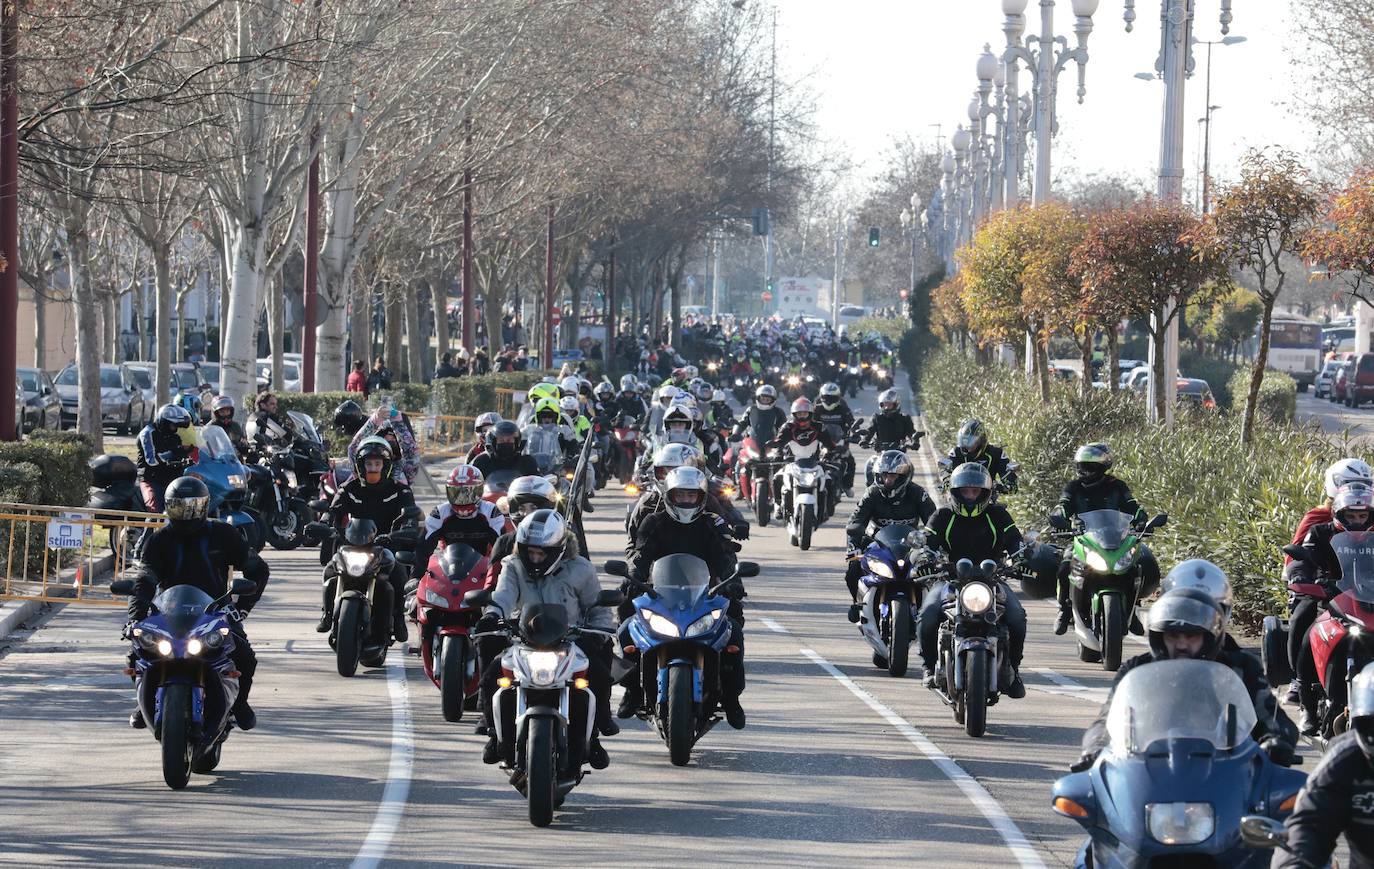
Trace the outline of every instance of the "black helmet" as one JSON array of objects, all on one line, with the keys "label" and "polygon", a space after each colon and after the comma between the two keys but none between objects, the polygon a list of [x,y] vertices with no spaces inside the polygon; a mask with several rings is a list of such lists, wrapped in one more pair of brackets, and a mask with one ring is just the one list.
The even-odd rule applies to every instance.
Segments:
[{"label": "black helmet", "polygon": [[179,531],[195,531],[204,527],[208,513],[210,494],[207,486],[200,478],[188,476],[183,476],[176,479],[167,486],[164,495],[164,510],[173,528]]},{"label": "black helmet", "polygon": [[906,454],[899,450],[894,449],[883,452],[878,458],[874,466],[873,477],[878,487],[887,498],[896,501],[902,497],[913,476],[913,466]]},{"label": "black helmet", "polygon": [[491,453],[497,460],[510,461],[522,452],[524,445],[522,432],[517,424],[510,420],[502,420],[488,429],[485,435],[486,452]]},{"label": "black helmet", "polygon": [[971,417],[961,425],[957,435],[957,447],[971,457],[979,457],[987,444],[987,436],[986,431],[981,421]]},{"label": "black helmet", "polygon": [[192,419],[188,410],[178,404],[163,404],[158,410],[154,422],[155,429],[160,433],[166,435],[174,434],[180,429],[192,426]]},{"label": "black helmet", "polygon": [[1176,587],[1160,596],[1150,609],[1148,615],[1150,649],[1156,660],[1164,660],[1173,657],[1172,652],[1165,642],[1165,633],[1199,634],[1203,636],[1203,644],[1197,658],[1207,660],[1214,659],[1218,653],[1224,628],[1224,619],[1220,605],[1210,595],[1198,588]]},{"label": "black helmet", "polygon": [[[364,486],[378,485],[384,483],[392,477],[393,467],[393,454],[390,446],[383,438],[372,436],[363,440],[356,452],[354,458],[354,473]],[[380,458],[383,463],[378,479],[370,481],[365,471],[365,461],[369,458]]]},{"label": "black helmet", "polygon": [[1102,480],[1113,465],[1114,461],[1110,448],[1106,443],[1099,442],[1084,445],[1077,450],[1074,457],[1074,461],[1079,473],[1079,479],[1087,485],[1094,485]]},{"label": "black helmet", "polygon": [[333,423],[336,428],[343,433],[351,436],[357,433],[367,419],[367,414],[356,401],[350,399],[344,401],[334,410]]},{"label": "black helmet", "polygon": [[[949,479],[949,491],[954,511],[963,517],[976,517],[983,513],[991,501],[993,490],[993,483],[990,473],[984,465],[974,462],[967,462],[954,469]],[[959,490],[966,489],[978,489],[976,494],[968,497]]]}]

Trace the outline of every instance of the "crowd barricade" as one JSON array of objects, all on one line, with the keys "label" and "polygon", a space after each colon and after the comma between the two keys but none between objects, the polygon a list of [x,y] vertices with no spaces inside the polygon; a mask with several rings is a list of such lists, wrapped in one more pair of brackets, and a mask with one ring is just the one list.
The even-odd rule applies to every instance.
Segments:
[{"label": "crowd barricade", "polygon": [[141,566],[130,554],[139,537],[166,523],[163,515],[142,512],[21,504],[0,504],[0,556],[4,569],[0,599],[124,606],[127,598],[110,596],[108,585],[116,579],[133,578]]},{"label": "crowd barricade", "polygon": [[464,456],[475,443],[474,426],[476,418],[469,416],[443,415],[434,415],[425,418],[425,422],[417,433],[420,453],[426,460],[460,456]]}]

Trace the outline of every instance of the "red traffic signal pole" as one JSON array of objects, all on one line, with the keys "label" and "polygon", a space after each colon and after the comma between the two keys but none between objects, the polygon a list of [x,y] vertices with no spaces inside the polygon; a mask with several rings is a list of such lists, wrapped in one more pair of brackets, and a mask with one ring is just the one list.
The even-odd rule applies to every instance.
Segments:
[{"label": "red traffic signal pole", "polygon": [[[317,151],[319,136],[319,129],[317,124],[312,130],[310,143],[313,154],[307,177],[307,189],[306,242],[304,256],[304,267],[302,349],[302,389],[305,394],[315,392],[318,286],[319,244],[319,155]],[[322,0],[315,0],[315,10],[318,17],[322,7]]]},{"label": "red traffic signal pole", "polygon": [[550,202],[548,209],[546,240],[546,287],[544,321],[543,365],[546,369],[552,368],[554,331],[553,316],[555,286],[554,279],[554,206]]},{"label": "red traffic signal pole", "polygon": [[[16,383],[17,371],[18,291],[18,257],[17,238],[18,230],[17,197],[18,189],[17,82],[18,3],[6,1],[0,8],[0,253],[7,263],[0,277],[0,335],[10,340],[0,340],[0,384]],[[12,441],[17,439],[16,420],[12,413],[0,411],[0,440]]]}]

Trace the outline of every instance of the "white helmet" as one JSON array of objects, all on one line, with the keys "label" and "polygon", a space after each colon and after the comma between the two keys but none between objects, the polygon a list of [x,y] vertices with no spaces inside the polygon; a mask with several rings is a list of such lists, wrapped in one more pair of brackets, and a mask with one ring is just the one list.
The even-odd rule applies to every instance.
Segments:
[{"label": "white helmet", "polygon": [[558,401],[560,409],[574,419],[580,412],[580,401],[574,396],[565,396]]},{"label": "white helmet", "polygon": [[580,382],[578,378],[573,376],[563,378],[559,385],[560,391],[567,395],[575,396],[579,394],[580,386]]},{"label": "white helmet", "polygon": [[663,483],[664,494],[663,507],[673,519],[684,524],[694,521],[705,509],[707,490],[707,480],[702,471],[694,467],[682,466],[669,472]]},{"label": "white helmet", "polygon": [[678,391],[676,387],[670,384],[665,384],[659,388],[655,394],[655,399],[666,406],[676,395]]},{"label": "white helmet", "polygon": [[1345,458],[1334,463],[1327,468],[1324,474],[1325,493],[1327,498],[1334,498],[1341,487],[1347,483],[1356,482],[1362,482],[1368,485],[1374,485],[1374,470],[1364,461],[1354,458]]}]

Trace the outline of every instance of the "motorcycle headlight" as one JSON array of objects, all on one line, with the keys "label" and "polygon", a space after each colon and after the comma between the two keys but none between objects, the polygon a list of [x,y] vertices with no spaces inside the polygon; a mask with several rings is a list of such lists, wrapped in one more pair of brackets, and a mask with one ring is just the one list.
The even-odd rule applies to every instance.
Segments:
[{"label": "motorcycle headlight", "polygon": [[793,386],[799,385],[801,381],[799,377],[795,375],[792,375],[787,378],[788,385]]},{"label": "motorcycle headlight", "polygon": [[190,655],[199,655],[203,648],[202,642],[196,638],[192,638],[187,641],[187,653]]},{"label": "motorcycle headlight", "polygon": [[884,562],[873,558],[865,558],[865,566],[868,571],[873,574],[888,579],[892,579],[894,575],[891,567]]},{"label": "motorcycle headlight", "polygon": [[246,489],[246,484],[243,475],[232,474],[227,476],[227,480],[230,487],[236,489]]},{"label": "motorcycle headlight", "polygon": [[427,587],[423,590],[422,599],[426,603],[446,609],[450,606],[448,599],[434,591],[432,588]]},{"label": "motorcycle headlight", "polygon": [[523,656],[527,665],[531,681],[536,684],[546,685],[552,683],[563,653],[551,651],[523,651]]},{"label": "motorcycle headlight", "polygon": [[373,559],[373,554],[370,549],[349,547],[340,550],[346,574],[353,577],[359,577],[364,576]]},{"label": "motorcycle headlight", "polygon": [[1158,842],[1168,845],[1191,845],[1200,843],[1210,838],[1215,830],[1214,810],[1210,803],[1171,802],[1146,804],[1145,810],[1148,828],[1151,836]]},{"label": "motorcycle headlight", "polygon": [[694,637],[708,632],[715,624],[724,610],[716,609],[700,618],[689,625],[686,632],[686,637]]},{"label": "motorcycle headlight", "polygon": [[679,629],[672,621],[657,613],[647,610],[641,610],[641,615],[646,621],[650,629],[654,633],[662,636],[675,638],[680,636]]},{"label": "motorcycle headlight", "polygon": [[227,627],[207,632],[200,637],[205,647],[212,650],[217,649],[223,645],[225,637],[229,634],[229,630]]},{"label": "motorcycle headlight", "polygon": [[159,653],[165,657],[171,655],[173,650],[172,643],[166,639],[157,640],[156,648]]},{"label": "motorcycle headlight", "polygon": [[740,378],[736,378],[734,381],[734,386],[739,387],[745,386],[744,380]]},{"label": "motorcycle headlight", "polygon": [[992,591],[985,583],[973,582],[964,586],[960,592],[960,602],[965,611],[975,615],[984,613],[992,605],[993,599]]},{"label": "motorcycle headlight", "polygon": [[1116,563],[1116,570],[1119,572],[1125,571],[1134,565],[1139,555],[1139,546],[1137,545],[1128,550]]},{"label": "motorcycle headlight", "polygon": [[875,371],[877,377],[881,378],[885,378],[887,376],[887,372],[883,369],[880,368]]},{"label": "motorcycle headlight", "polygon": [[1084,562],[1088,568],[1098,572],[1107,572],[1108,566],[1105,557],[1100,553],[1094,550],[1088,550]]},{"label": "motorcycle headlight", "polygon": [[292,470],[284,470],[284,476],[289,486],[294,489],[298,487],[298,481],[296,473]]},{"label": "motorcycle headlight", "polygon": [[145,650],[152,651],[160,651],[160,644],[166,640],[164,638],[148,630],[136,628],[134,634],[139,643]]}]

